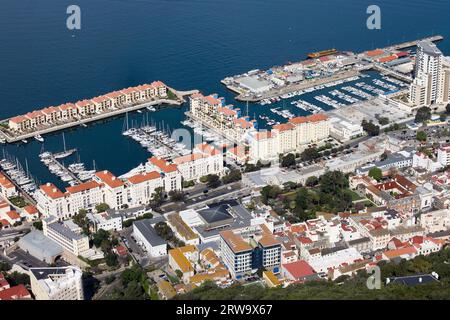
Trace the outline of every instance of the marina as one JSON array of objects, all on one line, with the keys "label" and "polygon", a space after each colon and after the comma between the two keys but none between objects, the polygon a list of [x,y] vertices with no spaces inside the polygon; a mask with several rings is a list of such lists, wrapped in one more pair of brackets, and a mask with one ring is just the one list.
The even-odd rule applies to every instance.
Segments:
[{"label": "marina", "polygon": [[[372,59],[369,52],[358,53],[348,52],[341,52],[333,48],[315,53],[309,54],[308,59],[270,68],[266,70],[255,69],[245,73],[225,78],[221,82],[231,91],[237,93],[236,100],[241,101],[260,102],[264,105],[277,102],[281,99],[288,98],[303,94],[307,90],[311,89],[315,90],[324,86],[332,86],[338,82],[347,81],[353,77],[358,76],[364,71],[371,70],[379,71],[384,76],[401,80],[410,83],[413,79],[408,75],[402,74],[386,65],[382,59]],[[395,54],[401,54],[400,50],[412,47],[422,40],[427,40],[435,42],[444,39],[440,34],[383,48],[377,50],[390,55],[388,61],[399,58]],[[389,84],[382,84],[388,90]]]},{"label": "marina", "polygon": [[25,167],[24,169],[17,157],[10,155],[3,149],[3,159],[0,160],[0,167],[2,170],[2,174],[4,174],[18,189],[22,191],[22,195],[26,197],[31,203],[35,203],[34,193],[38,187],[37,179],[32,176],[29,171],[27,158],[25,161]]},{"label": "marina", "polygon": [[[89,172],[79,178],[75,171],[75,178],[70,175],[69,168],[83,171],[92,171],[92,168],[81,168],[80,164],[91,163],[95,159],[101,167],[122,174],[128,170],[137,166],[148,158],[149,154],[166,158],[181,156],[190,153],[190,148],[177,141],[170,140],[172,131],[183,126],[204,141],[219,145],[224,141],[228,142],[239,143],[234,137],[206,125],[201,125],[200,121],[187,113],[184,105],[179,106],[179,110],[172,108],[159,108],[162,102],[156,101],[151,104],[134,106],[130,109],[115,110],[117,117],[98,115],[102,121],[97,123],[104,128],[105,134],[98,138],[96,133],[101,131],[93,125],[88,127],[84,120],[79,120],[76,125],[64,128],[66,133],[71,131],[71,142],[78,148],[61,151],[59,138],[55,141],[53,129],[46,133],[33,132],[19,141],[28,140],[26,142],[10,145],[8,149],[23,160],[27,157],[32,164],[34,172],[39,172],[40,181],[52,181],[58,185],[75,184],[89,177]],[[249,119],[258,120],[260,129],[267,129],[295,116],[304,116],[342,109],[365,100],[371,100],[382,94],[405,88],[408,84],[396,78],[373,71],[362,70],[357,72],[348,69],[345,77],[336,79],[325,73],[320,76],[328,79],[323,82],[311,82],[306,86],[290,92],[282,92],[270,98],[263,99],[256,105],[252,105]],[[53,147],[52,153],[54,158],[59,164],[53,163],[53,169],[59,168],[58,175],[49,170],[42,170],[41,164],[45,168],[50,169],[40,158],[36,159],[24,150],[35,150],[44,143]],[[126,130],[124,118],[131,118],[132,114],[134,118],[126,134],[122,135]],[[83,161],[74,160],[77,149],[82,151]],[[199,91],[176,92],[183,97]],[[137,156],[132,160],[127,157],[128,152]],[[117,139],[116,132],[120,132],[122,139]],[[240,105],[240,109],[245,111],[245,106]],[[108,157],[113,151],[115,157]],[[115,152],[118,150],[128,150],[125,152]],[[0,139],[7,142],[4,136]],[[228,96],[233,95],[229,91]]]}]

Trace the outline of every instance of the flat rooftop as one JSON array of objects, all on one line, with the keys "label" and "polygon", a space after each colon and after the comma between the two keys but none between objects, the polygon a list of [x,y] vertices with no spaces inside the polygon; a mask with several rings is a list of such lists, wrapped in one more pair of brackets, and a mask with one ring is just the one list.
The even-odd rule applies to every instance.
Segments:
[{"label": "flat rooftop", "polygon": [[150,219],[146,219],[144,220],[140,220],[133,223],[134,228],[138,229],[143,236],[147,242],[151,244],[151,246],[157,246],[166,244],[166,241],[160,237],[152,226]]}]

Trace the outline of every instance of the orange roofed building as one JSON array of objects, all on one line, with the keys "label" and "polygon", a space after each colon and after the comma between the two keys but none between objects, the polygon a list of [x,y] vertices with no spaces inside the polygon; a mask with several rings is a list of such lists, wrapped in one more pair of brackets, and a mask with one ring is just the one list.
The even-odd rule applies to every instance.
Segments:
[{"label": "orange roofed building", "polygon": [[151,157],[146,164],[146,172],[155,171],[161,174],[163,185],[162,184],[163,189],[167,192],[174,191],[182,189],[182,176],[178,169],[177,165],[173,163],[169,163],[166,159],[155,157]]},{"label": "orange roofed building", "polygon": [[16,188],[14,184],[1,172],[0,173],[0,195],[4,198],[9,198],[17,195],[18,193]]},{"label": "orange roofed building", "polygon": [[319,142],[329,137],[330,131],[330,125],[328,117],[324,114],[314,114],[314,115],[303,117],[296,117],[291,119],[286,123],[276,125],[269,131],[254,132],[251,136],[249,144],[250,149],[249,156],[252,161],[277,159],[279,154],[283,154],[294,151],[303,146],[310,143]]},{"label": "orange roofed building", "polygon": [[48,107],[10,118],[8,122],[8,126],[12,131],[17,132],[29,131],[37,128],[41,128],[50,126],[61,120],[72,120],[76,121],[80,117],[89,116],[110,109],[117,109],[135,103],[141,103],[159,98],[167,98],[168,87],[160,81],[156,81],[149,84],[145,84],[134,87],[124,89],[120,91],[116,91],[90,99],[81,100],[75,103],[68,103],[55,107]]},{"label": "orange roofed building", "polygon": [[240,108],[235,108],[231,105],[225,105],[225,101],[224,98],[220,98],[215,94],[205,96],[200,93],[190,96],[190,113],[194,120],[199,122],[207,127],[213,128],[221,134],[230,140],[239,143],[244,141],[246,134],[255,130],[255,121],[251,120],[247,117],[242,117]]},{"label": "orange roofed building", "polygon": [[214,174],[221,175],[223,172],[223,156],[221,152],[208,143],[203,143],[197,145],[194,149],[192,154],[174,158],[173,161],[185,181],[197,180],[201,177],[210,174]]}]

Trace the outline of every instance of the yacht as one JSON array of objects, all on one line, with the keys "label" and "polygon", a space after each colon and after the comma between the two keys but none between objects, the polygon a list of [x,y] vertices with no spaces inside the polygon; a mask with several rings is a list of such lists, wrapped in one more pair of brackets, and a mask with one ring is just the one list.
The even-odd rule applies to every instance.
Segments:
[{"label": "yacht", "polygon": [[34,136],[35,139],[40,142],[44,142],[44,138],[39,134],[38,134]]}]

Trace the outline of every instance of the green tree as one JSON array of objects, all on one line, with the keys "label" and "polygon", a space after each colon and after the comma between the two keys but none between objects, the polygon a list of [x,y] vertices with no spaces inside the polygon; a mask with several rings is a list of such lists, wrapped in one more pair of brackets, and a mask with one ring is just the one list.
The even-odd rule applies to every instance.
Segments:
[{"label": "green tree", "polygon": [[364,131],[366,131],[369,136],[375,136],[379,135],[380,131],[380,127],[372,123],[372,121],[369,122],[365,120],[363,120],[361,124]]},{"label": "green tree", "polygon": [[87,234],[89,234],[89,227],[90,223],[88,218],[87,217],[87,211],[84,209],[80,209],[78,213],[73,216],[72,218],[75,224],[76,224],[81,228],[82,228],[84,233]]},{"label": "green tree", "polygon": [[319,179],[315,176],[311,176],[310,178],[309,176],[305,182],[305,185],[309,187],[313,187],[318,185],[319,181]]},{"label": "green tree", "polygon": [[222,181],[225,185],[226,184],[234,182],[239,181],[242,179],[242,175],[240,170],[238,169],[232,169],[228,174],[223,177],[222,176]]},{"label": "green tree", "polygon": [[109,242],[109,238],[110,236],[109,232],[104,230],[105,229],[99,229],[93,236],[92,241],[94,246],[98,248],[101,248],[103,242],[104,243],[105,241]]},{"label": "green tree", "polygon": [[423,122],[431,119],[431,109],[428,107],[424,107],[426,106],[419,108],[415,116],[415,122],[417,123],[421,123]]},{"label": "green tree", "polygon": [[384,125],[390,124],[389,123],[389,118],[385,117],[380,117],[378,120],[379,124],[383,126]]},{"label": "green tree", "polygon": [[157,189],[156,187],[152,196],[153,201],[156,205],[160,205],[162,203],[163,199],[163,189],[162,187],[158,187]]},{"label": "green tree", "polygon": [[290,167],[295,166],[296,162],[295,161],[295,155],[291,153],[288,154],[282,157],[281,163],[281,167]]},{"label": "green tree", "polygon": [[374,167],[370,169],[368,175],[374,179],[378,181],[380,181],[381,180],[383,176],[382,171],[381,169],[377,167]]},{"label": "green tree", "polygon": [[421,142],[425,142],[427,139],[427,134],[423,131],[418,131],[416,135],[416,139]]},{"label": "green tree", "polygon": [[181,279],[182,279],[183,275],[183,272],[181,270],[177,269],[176,271],[175,269],[175,272],[178,278]]},{"label": "green tree", "polygon": [[95,206],[96,211],[99,212],[104,212],[110,209],[109,205],[105,203],[100,203]]},{"label": "green tree", "polygon": [[33,227],[34,227],[38,230],[43,230],[42,221],[36,221],[34,222],[33,223]]},{"label": "green tree", "polygon": [[118,266],[119,262],[118,261],[118,256],[115,254],[111,252],[112,253],[108,253],[105,258],[105,263],[106,261],[107,266],[111,267],[115,267]]},{"label": "green tree", "polygon": [[211,174],[207,175],[207,186],[210,188],[215,188],[219,186],[220,184],[220,179],[218,175],[214,174]]},{"label": "green tree", "polygon": [[315,147],[311,147],[306,149],[301,153],[300,157],[302,161],[309,161],[314,160],[320,157],[320,155],[316,148]]},{"label": "green tree", "polygon": [[154,228],[157,234],[162,238],[166,240],[170,240],[174,237],[173,232],[169,226],[164,222],[163,221],[155,224]]},{"label": "green tree", "polygon": [[184,192],[180,191],[173,190],[169,192],[169,196],[171,201],[174,202],[183,201],[185,197],[185,196]]},{"label": "green tree", "polygon": [[10,270],[11,269],[11,265],[7,262],[5,261],[0,261],[0,272],[5,272]]},{"label": "green tree", "polygon": [[11,287],[14,286],[20,285],[21,284],[26,285],[30,285],[30,278],[27,274],[16,272],[18,271],[15,271],[11,273],[6,275],[6,279],[9,283]]}]

